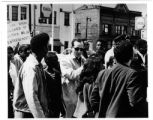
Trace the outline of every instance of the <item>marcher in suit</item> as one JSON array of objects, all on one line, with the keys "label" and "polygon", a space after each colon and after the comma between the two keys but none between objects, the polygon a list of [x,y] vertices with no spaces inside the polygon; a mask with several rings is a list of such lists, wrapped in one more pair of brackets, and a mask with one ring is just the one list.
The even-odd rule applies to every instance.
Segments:
[{"label": "marcher in suit", "polygon": [[147,41],[145,40],[140,39],[138,40],[137,40],[134,46],[135,54],[135,56],[132,62],[131,67],[135,69],[141,69],[146,68],[146,70],[148,66],[147,63],[148,63],[147,58],[148,57],[147,52]]},{"label": "marcher in suit", "polygon": [[147,59],[147,55],[148,57],[147,52],[147,41],[145,40],[139,39],[139,41],[138,39],[134,45],[134,50],[135,52],[133,61],[132,59],[131,68],[135,69],[138,73],[140,77],[140,80],[144,81],[144,85],[146,86],[144,90],[145,92],[146,90],[146,98],[147,96],[148,79],[148,67],[147,62],[148,64]]},{"label": "marcher in suit", "polygon": [[[98,111],[98,117],[112,117],[110,118],[120,117],[124,118],[129,117],[147,117],[147,109],[146,94],[144,90],[146,86],[144,85],[145,81],[140,79],[140,77],[137,72],[129,67],[132,59],[133,57],[133,48],[132,44],[128,41],[124,41],[117,45],[114,49],[114,56],[117,62],[111,69],[106,69],[100,72],[97,78],[94,88],[92,92],[91,99],[92,106],[97,113]],[[97,99],[99,94],[100,99]]]},{"label": "marcher in suit", "polygon": [[72,53],[70,55],[66,55],[65,57],[60,59],[60,63],[62,75],[62,79],[63,95],[66,106],[66,117],[73,117],[74,111],[75,111],[78,97],[75,90],[76,90],[76,85],[79,78],[81,72],[83,68],[83,65],[85,61],[85,58],[82,56],[83,44],[82,40],[78,39],[74,39],[72,42]]},{"label": "marcher in suit", "polygon": [[60,66],[59,64],[57,55],[53,52],[48,52],[46,56],[44,58],[45,63],[47,64],[47,68],[45,70],[45,74],[47,86],[46,87],[48,104],[49,112],[49,116],[47,117],[52,118],[58,118],[62,116],[63,117],[65,117],[66,111],[64,102],[63,98],[61,82],[61,73]]}]

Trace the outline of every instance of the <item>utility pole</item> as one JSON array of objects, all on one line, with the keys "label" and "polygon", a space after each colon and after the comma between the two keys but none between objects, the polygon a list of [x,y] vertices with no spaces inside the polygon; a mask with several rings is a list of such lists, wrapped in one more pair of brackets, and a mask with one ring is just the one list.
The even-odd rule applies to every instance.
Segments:
[{"label": "utility pole", "polygon": [[33,26],[34,24],[33,28],[34,26],[33,32],[33,36],[37,35],[36,34],[36,7],[37,7],[35,3],[34,6],[34,22]]},{"label": "utility pole", "polygon": [[51,34],[52,36],[50,40],[51,46],[51,51],[53,51],[54,44],[53,46],[54,42],[54,9],[53,4],[51,4],[52,8],[52,23]]},{"label": "utility pole", "polygon": [[31,34],[31,4],[29,4],[29,28]]},{"label": "utility pole", "polygon": [[88,36],[88,20],[92,21],[91,20],[91,18],[87,17],[86,20],[86,36],[85,37],[87,41],[88,37],[87,39]]}]

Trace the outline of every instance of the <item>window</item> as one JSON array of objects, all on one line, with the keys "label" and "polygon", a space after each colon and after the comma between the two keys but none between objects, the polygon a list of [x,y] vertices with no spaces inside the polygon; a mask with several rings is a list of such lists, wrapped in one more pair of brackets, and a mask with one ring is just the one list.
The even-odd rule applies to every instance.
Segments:
[{"label": "window", "polygon": [[52,24],[52,14],[51,12],[49,19],[49,24]]},{"label": "window", "polygon": [[56,18],[57,14],[55,10],[54,12],[54,24],[56,24]]},{"label": "window", "polygon": [[76,28],[75,32],[76,34],[80,34],[81,32],[81,28],[80,30],[81,23],[76,23]]},{"label": "window", "polygon": [[107,24],[103,24],[102,27],[102,33],[103,35],[107,35],[111,34],[111,25]]},{"label": "window", "polygon": [[127,32],[127,26],[126,26],[119,25],[115,26],[115,33],[118,35],[122,34],[126,34]]},{"label": "window", "polygon": [[64,43],[64,49],[68,48],[68,43],[70,42],[66,41]]},{"label": "window", "polygon": [[9,20],[9,6],[7,4],[7,20]]},{"label": "window", "polygon": [[121,34],[120,26],[115,26],[115,31],[117,35]]},{"label": "window", "polygon": [[[54,24],[56,24],[57,13],[58,12],[54,11]],[[48,17],[49,21],[49,24],[52,24],[52,14],[51,12],[49,19]]]},{"label": "window", "polygon": [[18,6],[12,6],[12,21],[17,21],[18,19]]},{"label": "window", "polygon": [[131,29],[131,35],[134,36],[135,36],[135,31],[133,26]]},{"label": "window", "polygon": [[25,20],[27,16],[26,17],[26,12],[27,8],[25,7],[21,7],[21,20]]},{"label": "window", "polygon": [[140,36],[141,35],[141,31],[139,30],[135,30],[135,32],[136,36]]},{"label": "window", "polygon": [[69,26],[70,25],[69,22],[70,13],[66,12],[65,13],[64,24],[65,26]]}]

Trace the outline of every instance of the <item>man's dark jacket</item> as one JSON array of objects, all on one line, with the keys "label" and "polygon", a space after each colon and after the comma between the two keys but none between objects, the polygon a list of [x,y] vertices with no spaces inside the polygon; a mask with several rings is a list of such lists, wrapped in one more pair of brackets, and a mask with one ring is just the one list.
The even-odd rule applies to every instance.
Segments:
[{"label": "man's dark jacket", "polygon": [[[100,72],[97,78],[96,83],[93,89],[91,97],[91,104],[94,110],[99,112],[97,117],[112,117],[110,118],[120,117],[124,118],[129,117],[147,117],[148,115],[148,111],[146,99],[147,80],[145,79],[141,79],[136,71],[132,69],[125,65],[122,65],[117,63],[113,68],[104,70]],[[100,95],[100,99],[100,100],[96,98],[99,98],[98,95]]]}]

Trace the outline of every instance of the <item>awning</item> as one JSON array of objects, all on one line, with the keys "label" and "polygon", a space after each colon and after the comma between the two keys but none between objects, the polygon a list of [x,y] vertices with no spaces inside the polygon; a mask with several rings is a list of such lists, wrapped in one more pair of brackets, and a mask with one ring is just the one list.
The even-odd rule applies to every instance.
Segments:
[{"label": "awning", "polygon": [[54,46],[64,46],[60,41],[59,39],[54,39]]}]

